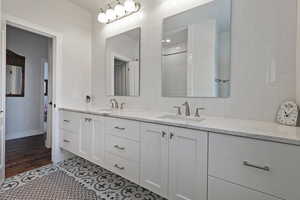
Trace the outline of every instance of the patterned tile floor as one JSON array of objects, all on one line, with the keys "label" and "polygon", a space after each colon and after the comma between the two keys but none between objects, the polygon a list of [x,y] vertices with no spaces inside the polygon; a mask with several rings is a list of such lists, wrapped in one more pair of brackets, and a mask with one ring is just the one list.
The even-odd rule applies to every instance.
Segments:
[{"label": "patterned tile floor", "polygon": [[97,195],[99,200],[164,200],[163,198],[133,183],[117,175],[90,162],[78,157],[71,158],[56,165],[50,165],[30,171],[23,173],[13,177],[9,178],[4,182],[0,188],[0,194],[8,190],[12,190],[27,183],[31,181],[51,174],[60,170],[66,173],[77,181],[86,188],[95,191]]}]

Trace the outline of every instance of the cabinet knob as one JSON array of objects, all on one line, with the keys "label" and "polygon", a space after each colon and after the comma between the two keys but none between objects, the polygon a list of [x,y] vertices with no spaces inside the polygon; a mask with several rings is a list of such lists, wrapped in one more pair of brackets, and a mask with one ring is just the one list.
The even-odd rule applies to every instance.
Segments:
[{"label": "cabinet knob", "polygon": [[125,150],[125,147],[121,147],[118,145],[114,145],[115,148],[121,150]]},{"label": "cabinet knob", "polygon": [[170,139],[173,139],[174,135],[173,133],[170,133]]},{"label": "cabinet knob", "polygon": [[120,130],[125,130],[125,128],[122,128],[117,126],[113,128]]},{"label": "cabinet knob", "polygon": [[162,131],[162,137],[164,138],[165,137],[167,133],[164,131]]},{"label": "cabinet knob", "polygon": [[120,170],[125,170],[125,167],[121,167],[117,164],[115,164],[114,167]]},{"label": "cabinet knob", "polygon": [[68,140],[62,140],[66,143],[70,143],[70,141]]}]

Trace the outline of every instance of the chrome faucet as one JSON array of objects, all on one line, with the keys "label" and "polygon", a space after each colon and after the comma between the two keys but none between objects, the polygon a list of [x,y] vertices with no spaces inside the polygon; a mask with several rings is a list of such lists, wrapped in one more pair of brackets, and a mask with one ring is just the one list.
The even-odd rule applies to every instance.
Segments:
[{"label": "chrome faucet", "polygon": [[111,99],[110,101],[112,105],[112,108],[114,108],[118,109],[119,108],[118,101],[115,99]]},{"label": "chrome faucet", "polygon": [[186,107],[185,116],[187,117],[191,116],[190,107],[189,103],[187,101],[182,105]]}]

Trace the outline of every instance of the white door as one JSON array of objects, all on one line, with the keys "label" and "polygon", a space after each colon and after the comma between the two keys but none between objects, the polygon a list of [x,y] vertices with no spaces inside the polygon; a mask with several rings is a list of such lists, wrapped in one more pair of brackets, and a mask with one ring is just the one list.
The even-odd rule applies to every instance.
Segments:
[{"label": "white door", "polygon": [[141,177],[140,182],[142,186],[164,197],[168,197],[168,135],[168,126],[163,126],[151,124],[142,124],[141,127]]},{"label": "white door", "polygon": [[102,165],[104,161],[104,144],[104,119],[101,117],[95,117],[93,120],[94,127],[93,125],[92,140],[93,144],[92,145],[92,160],[96,162],[97,164]]},{"label": "white door", "polygon": [[81,127],[79,141],[79,155],[83,157],[84,158],[89,159],[91,154],[92,147],[91,142],[92,142],[93,126],[93,119],[88,115],[82,115],[81,120]]},{"label": "white door", "polygon": [[170,128],[170,132],[169,169],[169,184],[170,200],[205,200],[207,196],[207,133],[185,129],[177,128]]},{"label": "white door", "polygon": [[6,38],[5,40],[6,34],[6,25],[0,23],[2,26],[1,32],[2,36],[0,37],[1,39],[1,55],[0,55],[2,59],[0,66],[0,183],[4,182],[5,176],[5,106],[6,88],[5,84],[6,66],[6,43],[5,45]]}]

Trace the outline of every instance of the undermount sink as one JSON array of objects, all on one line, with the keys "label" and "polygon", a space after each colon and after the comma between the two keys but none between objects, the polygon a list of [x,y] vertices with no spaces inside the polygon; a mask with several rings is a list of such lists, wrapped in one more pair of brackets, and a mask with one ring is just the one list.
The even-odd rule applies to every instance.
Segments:
[{"label": "undermount sink", "polygon": [[157,118],[162,119],[172,120],[183,121],[193,121],[200,122],[206,119],[202,118],[196,117],[188,117],[176,115],[167,114],[169,115],[164,115]]}]

